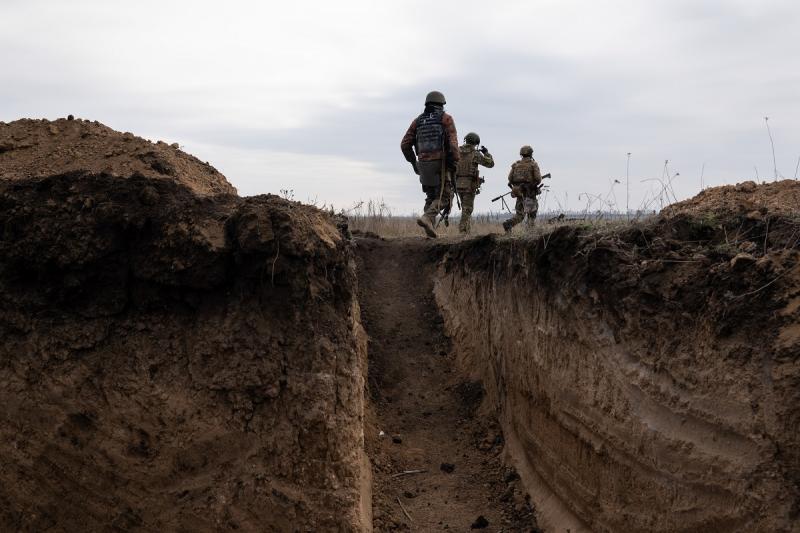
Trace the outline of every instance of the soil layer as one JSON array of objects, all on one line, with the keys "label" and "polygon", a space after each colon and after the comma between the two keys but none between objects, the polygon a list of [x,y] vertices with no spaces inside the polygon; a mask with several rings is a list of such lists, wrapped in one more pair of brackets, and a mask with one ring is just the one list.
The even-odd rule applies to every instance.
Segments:
[{"label": "soil layer", "polygon": [[457,368],[483,383],[489,403],[497,410],[515,462],[534,499],[544,529],[657,532],[797,531],[800,518],[800,274],[800,217],[781,200],[800,194],[798,182],[784,182],[760,187],[748,184],[708,191],[696,199],[668,209],[651,221],[602,230],[585,227],[561,227],[536,238],[487,237],[438,248],[443,257],[437,276],[436,295],[449,334],[460,341],[455,344]]},{"label": "soil layer", "polygon": [[229,195],[199,195],[178,180],[76,172],[40,178],[0,180],[0,511],[1,531],[360,531],[369,529],[369,478],[363,451],[363,397],[367,340],[360,329],[354,262],[346,228],[321,211],[269,195],[244,199]]}]

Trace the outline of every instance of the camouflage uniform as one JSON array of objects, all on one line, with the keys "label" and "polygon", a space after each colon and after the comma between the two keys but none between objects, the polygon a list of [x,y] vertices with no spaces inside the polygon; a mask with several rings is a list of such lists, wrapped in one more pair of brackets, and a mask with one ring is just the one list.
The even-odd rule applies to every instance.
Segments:
[{"label": "camouflage uniform", "polygon": [[512,218],[502,224],[507,233],[527,216],[527,227],[533,227],[538,210],[537,197],[542,179],[538,163],[529,155],[512,164],[508,177],[509,186],[512,190],[512,196],[516,197],[515,214]]},{"label": "camouflage uniform", "polygon": [[490,153],[484,147],[484,151],[478,150],[476,145],[466,143],[459,148],[460,156],[456,171],[456,189],[461,201],[461,216],[459,224],[459,233],[469,233],[471,216],[474,206],[474,200],[480,186],[478,165],[481,165],[491,169],[494,165],[494,161]]},{"label": "camouflage uniform", "polygon": [[[450,178],[459,159],[458,138],[453,118],[443,110],[443,105],[426,104],[424,112],[412,121],[401,142],[401,149],[407,161],[411,162],[419,176],[423,191],[426,195],[424,214],[420,219],[420,225],[430,225],[424,229],[429,236],[435,236],[433,229],[438,214],[444,209],[449,210],[453,195]],[[441,179],[443,158],[445,163],[445,180]]]}]

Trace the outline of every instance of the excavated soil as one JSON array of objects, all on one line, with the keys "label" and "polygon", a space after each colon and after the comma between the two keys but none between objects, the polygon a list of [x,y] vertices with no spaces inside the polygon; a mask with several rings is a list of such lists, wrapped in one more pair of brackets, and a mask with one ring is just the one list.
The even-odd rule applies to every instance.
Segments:
[{"label": "excavated soil", "polygon": [[540,523],[546,530],[599,531],[797,531],[800,520],[800,371],[800,217],[787,198],[799,198],[800,184],[793,181],[757,187],[749,184],[710,190],[693,200],[668,208],[655,221],[603,231],[577,227],[561,227],[539,238],[515,239],[488,237],[443,247],[435,292],[449,334],[460,341],[455,345],[458,368],[483,384],[489,405],[498,413],[512,459],[531,494]]},{"label": "excavated soil", "polygon": [[493,531],[536,531],[532,506],[515,471],[502,463],[503,435],[496,421],[478,411],[483,395],[481,384],[465,381],[454,369],[450,340],[442,333],[443,322],[433,300],[432,257],[429,244],[420,239],[394,240],[358,239],[358,248],[362,320],[369,335],[369,389],[373,410],[367,432],[367,448],[374,465],[374,527],[376,531],[469,531],[472,527]]},{"label": "excavated soil", "polygon": [[747,181],[733,186],[720,186],[706,189],[693,198],[673,204],[664,209],[662,214],[666,216],[674,216],[680,214],[688,214],[696,216],[705,217],[718,215],[724,218],[745,214],[750,214],[751,218],[765,215],[797,217],[800,211],[800,189],[796,180],[784,180],[758,185],[752,181]]},{"label": "excavated soil", "polygon": [[[87,169],[41,176],[46,170],[8,177],[9,152],[3,153],[0,186],[0,522],[1,531],[358,531],[370,528],[369,468],[363,452],[363,393],[366,370],[366,338],[360,326],[354,260],[346,226],[317,209],[269,196],[245,198],[197,193],[230,189],[223,177],[190,169],[180,177],[148,176],[131,155],[131,174],[121,176]],[[20,124],[0,128],[4,138]]]},{"label": "excavated soil", "polygon": [[0,179],[21,180],[78,172],[94,174],[104,174],[121,178],[136,176],[166,180],[179,183],[198,195],[236,194],[236,189],[213,167],[178,149],[177,142],[170,145],[162,141],[154,143],[128,133],[120,133],[96,121],[59,119],[55,121],[23,119],[6,124],[0,121]]}]

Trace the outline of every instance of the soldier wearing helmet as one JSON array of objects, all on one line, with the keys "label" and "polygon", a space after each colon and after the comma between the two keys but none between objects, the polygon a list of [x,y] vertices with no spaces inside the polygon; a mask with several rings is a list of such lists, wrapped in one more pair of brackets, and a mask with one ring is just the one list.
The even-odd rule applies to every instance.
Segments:
[{"label": "soldier wearing helmet", "polygon": [[429,237],[436,238],[435,226],[437,215],[443,212],[448,214],[453,195],[450,179],[451,173],[455,170],[459,157],[458,138],[453,118],[444,111],[445,97],[440,91],[432,91],[426,96],[424,112],[412,121],[401,142],[401,150],[407,161],[411,163],[420,180],[423,191],[426,195],[424,214],[416,220]]},{"label": "soldier wearing helmet", "polygon": [[513,227],[521,222],[527,217],[527,227],[533,227],[538,209],[537,195],[539,194],[542,178],[538,163],[532,158],[533,150],[531,146],[525,145],[520,148],[521,159],[513,164],[508,176],[508,184],[512,191],[512,197],[516,197],[515,213],[513,217],[503,222],[503,227],[507,234]]},{"label": "soldier wearing helmet", "polygon": [[461,216],[459,224],[459,232],[467,235],[470,231],[471,215],[473,211],[475,197],[479,192],[481,182],[478,166],[481,165],[491,169],[494,165],[494,161],[487,148],[481,146],[479,150],[480,138],[477,133],[471,132],[464,137],[465,143],[459,147],[460,157],[456,169],[456,189],[461,199]]}]

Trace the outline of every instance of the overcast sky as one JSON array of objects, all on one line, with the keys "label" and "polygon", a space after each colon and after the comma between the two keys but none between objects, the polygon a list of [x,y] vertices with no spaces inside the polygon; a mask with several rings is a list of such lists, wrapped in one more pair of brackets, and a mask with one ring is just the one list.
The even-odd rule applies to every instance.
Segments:
[{"label": "overcast sky", "polygon": [[423,198],[418,181],[399,151],[400,138],[421,108],[427,91],[444,91],[460,137],[475,130],[496,158],[497,166],[483,172],[488,184],[476,203],[477,212],[497,208],[488,199],[507,190],[506,175],[522,144],[532,144],[543,171],[553,175],[546,208],[586,206],[587,193],[625,208],[626,154],[630,152],[631,209],[652,199],[667,160],[677,198],[689,197],[699,191],[701,172],[706,186],[774,176],[772,152],[764,117],[769,116],[779,174],[792,179],[800,153],[800,1],[522,1],[518,2],[426,1],[253,2],[229,1],[0,0],[0,122],[25,117],[59,118],[70,113],[154,140],[178,141],[184,149],[219,168],[244,196],[291,188],[296,199],[347,207],[362,199],[384,199],[398,214],[420,211]]}]

